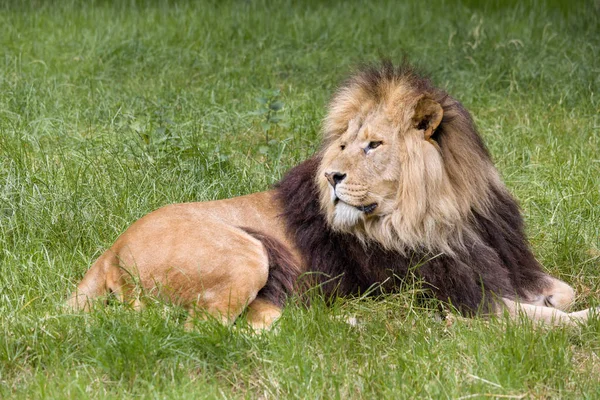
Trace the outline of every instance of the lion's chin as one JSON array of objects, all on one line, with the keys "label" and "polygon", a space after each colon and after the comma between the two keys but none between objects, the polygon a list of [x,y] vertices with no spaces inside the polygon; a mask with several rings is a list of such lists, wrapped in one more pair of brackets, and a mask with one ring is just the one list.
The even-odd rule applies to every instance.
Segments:
[{"label": "lion's chin", "polygon": [[333,218],[332,223],[334,227],[338,229],[345,230],[349,229],[356,225],[362,217],[363,211],[361,211],[355,207],[347,204],[347,203],[340,201],[336,205],[333,214]]}]

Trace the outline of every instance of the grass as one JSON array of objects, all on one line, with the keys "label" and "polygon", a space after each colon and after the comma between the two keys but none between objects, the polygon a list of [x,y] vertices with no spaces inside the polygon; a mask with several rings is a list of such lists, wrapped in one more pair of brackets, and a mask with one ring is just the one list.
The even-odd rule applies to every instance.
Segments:
[{"label": "grass", "polygon": [[[189,333],[183,327],[184,313],[178,308],[157,303],[138,313],[116,304],[87,315],[66,312],[61,304],[92,262],[133,220],[167,203],[223,198],[263,190],[278,180],[286,170],[316,151],[325,104],[339,81],[360,62],[408,56],[470,109],[505,181],[521,203],[533,249],[548,271],[573,285],[580,294],[577,307],[598,306],[600,254],[600,39],[598,2],[518,1],[461,1],[351,2],[241,1],[237,2],[97,1],[93,2],[14,0],[0,4],[0,334],[0,398],[476,398],[596,398],[600,392],[600,320],[578,328],[549,330],[495,320],[435,319],[432,309],[415,304],[413,291],[377,299],[347,299],[326,308],[317,298],[310,309],[289,305],[276,333],[253,337],[241,327],[227,328],[210,322]],[[263,112],[265,101],[282,105],[281,110],[268,118]],[[348,315],[358,318],[358,327],[343,322]]]}]

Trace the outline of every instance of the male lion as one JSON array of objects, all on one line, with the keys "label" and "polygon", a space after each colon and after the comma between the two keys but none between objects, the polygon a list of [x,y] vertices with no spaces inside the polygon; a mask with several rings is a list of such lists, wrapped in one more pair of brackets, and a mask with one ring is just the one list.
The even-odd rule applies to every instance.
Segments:
[{"label": "male lion", "polygon": [[379,67],[367,67],[352,77],[333,96],[325,122],[322,148],[315,156],[292,169],[273,190],[225,200],[170,205],[149,214],[134,223],[91,267],[68,302],[75,308],[88,309],[90,299],[109,293],[138,305],[137,288],[153,291],[186,307],[192,314],[201,311],[231,324],[247,307],[247,321],[255,328],[267,328],[280,316],[286,297],[298,289],[297,277],[310,271],[327,295],[346,295],[362,293],[377,285],[386,292],[397,291],[408,274],[415,274],[433,296],[467,314],[478,312],[520,314],[551,324],[570,324],[587,319],[591,309],[573,313],[563,312],[574,301],[574,291],[569,285],[544,273],[527,245],[520,210],[501,180],[467,110],[457,101],[406,66],[396,67],[386,61]]}]

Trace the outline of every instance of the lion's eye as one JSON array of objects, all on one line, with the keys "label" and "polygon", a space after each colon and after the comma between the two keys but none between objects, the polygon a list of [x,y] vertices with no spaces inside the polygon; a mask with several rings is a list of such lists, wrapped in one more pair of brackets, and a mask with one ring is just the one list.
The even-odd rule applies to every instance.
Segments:
[{"label": "lion's eye", "polygon": [[374,149],[378,147],[384,143],[381,141],[373,141],[368,143],[367,149]]},{"label": "lion's eye", "polygon": [[341,146],[340,144],[340,149],[343,151],[346,147],[345,143],[344,145],[343,143]]}]

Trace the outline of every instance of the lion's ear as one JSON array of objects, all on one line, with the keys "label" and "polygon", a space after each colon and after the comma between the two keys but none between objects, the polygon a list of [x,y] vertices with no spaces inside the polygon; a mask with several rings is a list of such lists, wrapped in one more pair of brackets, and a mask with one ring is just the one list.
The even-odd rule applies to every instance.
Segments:
[{"label": "lion's ear", "polygon": [[412,120],[416,129],[420,130],[424,130],[424,139],[429,140],[437,127],[438,127],[442,120],[443,114],[443,109],[439,103],[427,96],[423,96],[418,100]]}]

